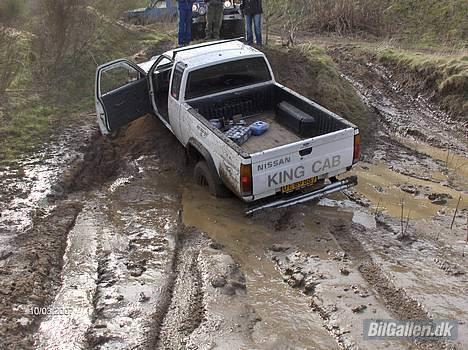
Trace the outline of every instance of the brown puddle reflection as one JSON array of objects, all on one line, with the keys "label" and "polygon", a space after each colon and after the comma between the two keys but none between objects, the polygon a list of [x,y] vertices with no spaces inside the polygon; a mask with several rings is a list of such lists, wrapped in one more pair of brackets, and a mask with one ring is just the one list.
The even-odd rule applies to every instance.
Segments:
[{"label": "brown puddle reflection", "polygon": [[[386,209],[387,213],[394,217],[400,217],[401,213],[401,208],[400,201],[404,200],[404,216],[406,217],[410,210],[410,219],[421,219],[431,217],[437,213],[442,207],[441,205],[432,204],[426,194],[435,193],[449,194],[452,198],[447,200],[446,206],[450,208],[456,208],[460,194],[462,198],[460,209],[466,208],[468,201],[468,195],[448,187],[432,182],[418,179],[395,172],[388,168],[386,164],[380,163],[376,165],[363,163],[357,166],[352,172],[358,176],[359,183],[355,190],[370,200],[376,208],[378,205],[380,209]],[[399,185],[412,185],[421,190],[421,195],[415,195],[405,192],[399,188]]]},{"label": "brown puddle reflection", "polygon": [[189,226],[194,226],[207,233],[215,240],[224,245],[225,249],[241,266],[246,278],[248,294],[251,303],[262,320],[256,324],[253,336],[255,341],[264,348],[298,348],[333,349],[338,347],[335,341],[323,327],[321,318],[311,310],[309,298],[297,290],[291,288],[282,279],[271,259],[267,254],[270,246],[283,240],[282,233],[273,231],[265,223],[258,219],[245,217],[243,213],[244,205],[236,198],[222,200],[213,198],[202,189],[197,186],[191,186],[185,189],[183,196],[183,223]]}]

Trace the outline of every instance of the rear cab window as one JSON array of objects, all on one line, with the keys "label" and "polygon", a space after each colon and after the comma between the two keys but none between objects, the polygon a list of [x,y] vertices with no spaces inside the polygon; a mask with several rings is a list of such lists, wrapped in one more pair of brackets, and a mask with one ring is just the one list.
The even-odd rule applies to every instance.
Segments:
[{"label": "rear cab window", "polygon": [[263,57],[252,57],[218,64],[196,70],[189,73],[186,88],[185,100],[187,100],[216,93],[256,84],[269,81],[272,79],[269,69]]}]

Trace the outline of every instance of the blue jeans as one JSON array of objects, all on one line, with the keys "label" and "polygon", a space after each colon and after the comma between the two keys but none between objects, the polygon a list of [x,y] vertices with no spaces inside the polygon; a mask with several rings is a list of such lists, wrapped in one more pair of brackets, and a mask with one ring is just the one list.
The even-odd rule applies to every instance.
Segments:
[{"label": "blue jeans", "polygon": [[254,26],[256,42],[258,45],[262,45],[262,36],[261,29],[262,15],[260,14],[256,14],[254,15],[245,15],[246,30],[247,38],[247,42],[249,45],[253,44],[252,21],[254,25]]},{"label": "blue jeans", "polygon": [[183,45],[187,45],[190,44],[191,39],[192,17],[192,9],[190,8],[187,9],[181,8],[179,10],[179,25],[178,42],[179,46]]}]

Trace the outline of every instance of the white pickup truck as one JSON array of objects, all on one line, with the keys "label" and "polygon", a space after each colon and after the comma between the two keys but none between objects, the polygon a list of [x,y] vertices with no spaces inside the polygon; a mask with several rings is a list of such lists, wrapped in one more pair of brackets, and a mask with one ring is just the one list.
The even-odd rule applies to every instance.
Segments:
[{"label": "white pickup truck", "polygon": [[[249,214],[264,208],[285,207],[319,198],[355,185],[358,180],[353,176],[338,181],[337,176],[350,170],[360,157],[360,136],[357,126],[310,100],[276,82],[270,64],[263,53],[237,40],[223,40],[174,49],[138,65],[128,60],[122,59],[103,64],[97,69],[95,90],[97,117],[101,132],[105,135],[144,115],[155,114],[184,146],[189,157],[196,162],[194,173],[197,183],[206,186],[213,195],[222,196],[231,192],[246,202],[255,202],[245,213]],[[252,136],[240,145],[226,134],[227,126],[221,128],[212,121],[223,121],[225,125],[240,122],[247,126],[254,122],[261,121],[268,123],[269,129],[260,136]]]}]

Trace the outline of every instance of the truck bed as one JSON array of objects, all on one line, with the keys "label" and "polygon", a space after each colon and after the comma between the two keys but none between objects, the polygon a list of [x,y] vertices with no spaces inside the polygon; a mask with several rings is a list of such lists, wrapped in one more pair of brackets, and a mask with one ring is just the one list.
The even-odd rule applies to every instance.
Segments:
[{"label": "truck bed", "polygon": [[[248,87],[241,91],[229,92],[219,95],[195,99],[186,102],[207,120],[224,118],[238,120],[241,115],[248,125],[259,120],[268,122],[270,126],[269,130],[261,136],[253,136],[240,147],[249,154],[253,154],[300,141],[300,140],[323,135],[348,128],[352,125],[344,119],[315,103],[300,96],[278,84],[271,84],[258,87]],[[279,122],[278,113],[279,103],[286,102],[315,119],[315,129],[312,136],[302,138],[298,133]]]},{"label": "truck bed", "polygon": [[251,117],[246,119],[247,123],[257,121],[263,121],[269,123],[269,130],[264,134],[260,136],[251,136],[248,141],[241,146],[247,153],[255,153],[274,148],[299,141],[301,140],[301,137],[297,135],[284,126],[277,122],[275,113],[272,111],[268,111]]}]

